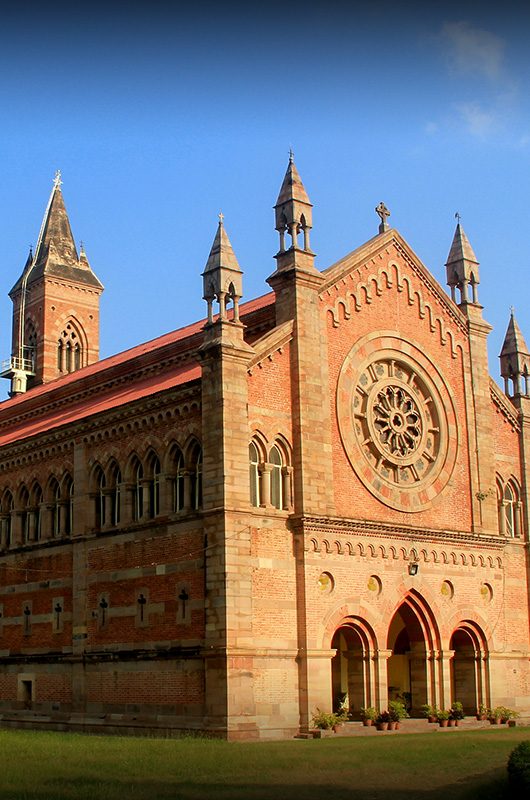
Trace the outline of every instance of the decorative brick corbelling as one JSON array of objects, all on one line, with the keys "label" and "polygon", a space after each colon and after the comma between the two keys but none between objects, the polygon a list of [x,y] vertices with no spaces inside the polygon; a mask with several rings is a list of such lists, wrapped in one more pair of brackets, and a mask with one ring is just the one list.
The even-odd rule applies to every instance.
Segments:
[{"label": "decorative brick corbelling", "polygon": [[[462,344],[456,341],[454,334],[447,326],[442,316],[436,313],[430,303],[424,299],[422,290],[412,288],[412,282],[408,276],[402,273],[400,265],[395,260],[389,260],[385,264],[381,265],[377,273],[373,272],[364,280],[359,280],[353,289],[349,288],[345,296],[344,294],[325,306],[326,310],[331,314],[334,328],[340,325],[340,308],[345,320],[350,319],[352,311],[360,312],[364,306],[372,303],[374,289],[376,296],[381,296],[384,289],[401,292],[406,288],[409,307],[416,306],[420,320],[427,319],[430,332],[437,334],[442,345],[449,343],[452,358],[456,358],[459,350],[462,354]],[[467,331],[462,323],[461,329],[464,335]],[[362,266],[372,266],[371,262]],[[330,296],[330,290],[326,293]]]},{"label": "decorative brick corbelling", "polygon": [[293,515],[291,519],[291,524],[295,532],[299,532],[308,536],[313,532],[335,532],[339,533],[345,531],[360,535],[367,535],[378,538],[393,538],[401,540],[405,539],[415,542],[430,542],[451,541],[458,542],[462,545],[473,546],[478,544],[496,550],[501,550],[506,546],[507,540],[503,537],[485,534],[455,531],[426,529],[385,524],[384,522],[373,522],[362,520],[326,517],[297,517]]}]

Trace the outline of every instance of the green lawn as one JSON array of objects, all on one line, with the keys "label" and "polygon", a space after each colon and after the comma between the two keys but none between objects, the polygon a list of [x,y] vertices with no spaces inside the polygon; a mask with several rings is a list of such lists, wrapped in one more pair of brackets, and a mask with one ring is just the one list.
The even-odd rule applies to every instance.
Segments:
[{"label": "green lawn", "polygon": [[484,800],[507,797],[505,765],[510,752],[517,743],[530,737],[530,728],[503,728],[499,729],[404,735],[381,734],[377,736],[242,744],[196,739],[167,740],[93,736],[29,731],[0,731],[0,800],[67,800],[151,800],[213,798],[221,800],[312,800],[331,797],[369,800],[431,798],[480,798]]}]

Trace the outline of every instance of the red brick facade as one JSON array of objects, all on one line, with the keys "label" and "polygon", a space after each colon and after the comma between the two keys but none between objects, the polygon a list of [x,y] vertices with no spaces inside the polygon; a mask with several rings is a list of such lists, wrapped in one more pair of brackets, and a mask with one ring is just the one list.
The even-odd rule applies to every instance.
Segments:
[{"label": "red brick facade", "polygon": [[486,350],[488,327],[477,299],[478,263],[459,225],[448,262],[449,298],[399,234],[383,221],[378,235],[333,266],[319,272],[310,249],[311,205],[291,160],[275,209],[280,248],[269,294],[240,306],[243,278],[221,221],[203,278],[210,318],[98,362],[98,304],[102,286],[74,245],[57,179],[37,246],[12,292],[14,315],[11,399],[0,405],[0,713],[4,723],[131,732],[201,730],[235,739],[289,736],[308,727],[313,711],[346,703],[355,718],[362,706],[386,707],[390,697],[402,696],[414,715],[427,702],[447,707],[458,699],[471,714],[479,703],[530,710],[529,632],[527,546],[530,450],[530,401],[517,372],[528,352],[514,321],[506,349],[514,396],[507,397],[489,377]]}]

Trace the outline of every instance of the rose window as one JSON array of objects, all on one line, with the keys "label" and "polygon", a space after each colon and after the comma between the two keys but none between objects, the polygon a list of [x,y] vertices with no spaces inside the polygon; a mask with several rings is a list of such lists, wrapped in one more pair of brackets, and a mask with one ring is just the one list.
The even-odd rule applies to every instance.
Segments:
[{"label": "rose window", "polygon": [[402,457],[407,455],[415,450],[421,437],[422,420],[413,398],[403,389],[390,385],[378,393],[376,399],[373,410],[374,418],[374,426],[379,433],[379,443],[391,456]]},{"label": "rose window", "polygon": [[457,431],[453,404],[444,381],[420,349],[391,335],[379,336],[373,334],[357,344],[345,359],[339,378],[337,397],[337,412],[342,441],[352,467],[368,489],[387,505],[406,511],[418,511],[430,506],[432,499],[448,481],[456,459]]}]

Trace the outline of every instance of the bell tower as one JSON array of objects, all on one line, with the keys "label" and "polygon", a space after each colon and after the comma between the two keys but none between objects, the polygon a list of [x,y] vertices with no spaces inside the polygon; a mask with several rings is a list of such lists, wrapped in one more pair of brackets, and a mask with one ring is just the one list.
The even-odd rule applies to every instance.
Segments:
[{"label": "bell tower", "polygon": [[20,277],[9,293],[13,305],[12,356],[2,367],[1,376],[11,380],[11,395],[17,395],[37,385],[46,383],[95,362],[99,356],[99,300],[103,287],[91,268],[82,247],[78,255],[61,191],[61,175],[57,172],[34,251],[30,253]]}]

